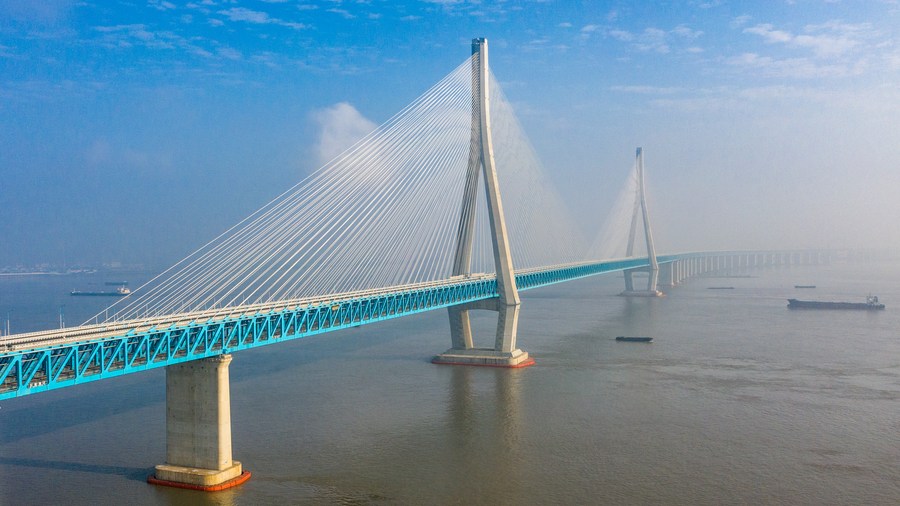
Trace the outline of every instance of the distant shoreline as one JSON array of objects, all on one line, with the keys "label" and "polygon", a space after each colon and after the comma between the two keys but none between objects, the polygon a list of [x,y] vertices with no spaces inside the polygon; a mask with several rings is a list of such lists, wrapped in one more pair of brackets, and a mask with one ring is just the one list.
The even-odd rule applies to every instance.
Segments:
[{"label": "distant shoreline", "polygon": [[53,272],[11,272],[7,273],[0,273],[0,276],[26,276],[47,275],[62,275],[65,273]]},{"label": "distant shoreline", "polygon": [[97,271],[84,271],[62,272],[52,272],[34,271],[32,272],[0,272],[0,276],[29,276],[52,275],[86,274],[91,274]]}]

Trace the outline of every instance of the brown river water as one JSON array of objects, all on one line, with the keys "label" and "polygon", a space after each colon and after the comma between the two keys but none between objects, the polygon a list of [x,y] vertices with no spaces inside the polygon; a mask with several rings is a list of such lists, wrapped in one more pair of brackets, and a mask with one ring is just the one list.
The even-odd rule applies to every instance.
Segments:
[{"label": "brown river water", "polygon": [[[900,262],[757,269],[750,277],[688,280],[660,299],[627,299],[615,295],[623,288],[621,275],[612,274],[523,292],[518,344],[536,359],[536,366],[519,370],[433,365],[428,360],[449,347],[449,326],[443,310],[234,354],[230,372],[234,455],[254,477],[240,488],[209,494],[147,485],[145,478],[165,457],[165,372],[158,370],[0,402],[0,505],[85,504],[173,505],[382,504],[661,504],[669,505],[788,504],[793,505],[900,504]],[[9,312],[14,332],[56,326],[61,304],[68,322],[82,321],[106,301],[67,297],[69,289],[102,279],[98,275],[0,278],[0,320]],[[879,295],[885,311],[795,311],[786,309],[786,298],[862,301],[868,293]],[[479,313],[475,338],[491,344],[492,313]],[[652,344],[615,342],[617,335],[654,336]],[[797,290],[794,284],[816,284],[815,290]],[[707,290],[724,284],[735,289]]]}]

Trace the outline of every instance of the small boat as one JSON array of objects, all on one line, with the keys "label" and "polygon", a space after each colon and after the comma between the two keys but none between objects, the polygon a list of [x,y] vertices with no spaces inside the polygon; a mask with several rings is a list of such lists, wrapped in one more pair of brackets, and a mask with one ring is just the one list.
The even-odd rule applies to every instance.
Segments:
[{"label": "small boat", "polygon": [[797,289],[812,289],[816,288],[816,285],[794,285],[794,288]]},{"label": "small boat", "polygon": [[878,297],[869,295],[866,299],[866,303],[840,302],[816,301],[805,301],[794,299],[788,299],[788,308],[793,309],[836,309],[873,310],[881,310],[885,309],[885,305],[879,302]]},{"label": "small boat", "polygon": [[115,296],[119,297],[128,295],[132,292],[125,286],[121,286],[114,291],[79,291],[75,290],[70,292],[70,296]]},{"label": "small boat", "polygon": [[619,336],[615,338],[616,341],[631,342],[650,342],[654,339],[651,337],[641,337],[623,336]]}]

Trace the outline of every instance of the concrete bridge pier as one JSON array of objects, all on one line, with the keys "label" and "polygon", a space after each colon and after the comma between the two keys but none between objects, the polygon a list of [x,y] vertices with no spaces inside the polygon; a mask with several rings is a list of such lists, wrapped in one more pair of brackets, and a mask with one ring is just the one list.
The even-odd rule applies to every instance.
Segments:
[{"label": "concrete bridge pier", "polygon": [[[508,304],[496,299],[490,299],[448,308],[451,330],[452,347],[445,352],[434,357],[432,362],[438,364],[461,365],[474,365],[515,368],[524,367],[534,364],[534,359],[526,352],[516,347],[517,329],[520,303]],[[470,310],[482,310],[497,311],[498,319],[495,340],[493,348],[475,348],[469,314]]]},{"label": "concrete bridge pier", "polygon": [[150,483],[197,490],[212,491],[222,490],[245,482],[251,474],[243,471],[241,463],[232,459],[229,370],[232,355],[226,354],[215,357],[167,366],[166,374],[166,463],[157,465],[155,475],[147,479]]},{"label": "concrete bridge pier", "polygon": [[[665,295],[657,289],[659,284],[659,267],[649,269],[643,268],[624,270],[625,290],[619,294],[620,296],[635,297],[657,297]],[[634,272],[648,272],[647,288],[644,290],[635,290],[634,286],[633,277]]]}]

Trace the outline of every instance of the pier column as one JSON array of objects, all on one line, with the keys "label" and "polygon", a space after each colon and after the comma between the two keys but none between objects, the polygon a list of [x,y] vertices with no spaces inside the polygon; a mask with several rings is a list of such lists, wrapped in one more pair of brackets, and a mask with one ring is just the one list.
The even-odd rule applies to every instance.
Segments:
[{"label": "pier column", "polygon": [[633,274],[634,270],[630,269],[624,271],[625,293],[629,293],[634,291],[633,278]]},{"label": "pier column", "polygon": [[229,371],[232,356],[228,354],[169,366],[166,369],[166,463],[156,466],[155,476],[148,479],[151,483],[201,490],[214,491],[237,485],[249,478],[250,474],[243,472],[241,463],[232,459]]},{"label": "pier column", "polygon": [[675,278],[674,274],[675,266],[675,262],[671,262],[660,265],[660,275],[659,282],[662,286],[671,287],[675,286]]}]

